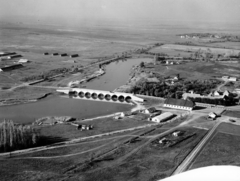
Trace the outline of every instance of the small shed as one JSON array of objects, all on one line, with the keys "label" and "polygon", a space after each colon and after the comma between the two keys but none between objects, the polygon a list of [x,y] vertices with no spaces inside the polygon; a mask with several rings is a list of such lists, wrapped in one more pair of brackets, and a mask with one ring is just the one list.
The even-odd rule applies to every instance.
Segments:
[{"label": "small shed", "polygon": [[31,62],[27,59],[21,59],[17,62],[20,63],[28,63]]},{"label": "small shed", "polygon": [[80,56],[78,54],[74,54],[69,56],[72,58],[74,58]]},{"label": "small shed", "polygon": [[215,119],[217,118],[217,114],[213,112],[211,112],[208,114],[208,118]]},{"label": "small shed", "polygon": [[67,56],[67,53],[63,53],[59,56],[63,57]]},{"label": "small shed", "polygon": [[185,133],[182,131],[175,131],[171,134],[175,137],[177,137],[183,135]]},{"label": "small shed", "polygon": [[125,111],[127,112],[122,112],[120,113],[120,117],[122,117],[131,116],[132,114],[132,112],[130,111]]},{"label": "small shed", "polygon": [[167,137],[165,137],[159,140],[160,145],[161,144],[165,144],[169,142],[170,141],[165,138]]},{"label": "small shed", "polygon": [[3,67],[0,67],[0,72],[4,72],[9,71],[23,67],[23,65],[21,64],[16,64],[12,65]]},{"label": "small shed", "polygon": [[237,81],[237,78],[235,77],[229,77],[229,79],[227,80],[232,81]]},{"label": "small shed", "polygon": [[151,107],[149,108],[144,110],[143,113],[148,114],[150,114],[156,112],[156,108],[155,107]]}]

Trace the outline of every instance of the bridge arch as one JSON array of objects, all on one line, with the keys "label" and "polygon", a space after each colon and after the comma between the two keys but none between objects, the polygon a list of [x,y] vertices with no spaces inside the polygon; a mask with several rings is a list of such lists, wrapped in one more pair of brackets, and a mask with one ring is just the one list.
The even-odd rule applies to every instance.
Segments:
[{"label": "bridge arch", "polygon": [[92,93],[91,97],[94,99],[97,99],[98,97],[97,93]]},{"label": "bridge arch", "polygon": [[123,95],[120,95],[118,98],[118,99],[120,102],[124,102],[125,98]]},{"label": "bridge arch", "polygon": [[81,91],[78,93],[79,97],[84,97],[85,96],[84,92]]},{"label": "bridge arch", "polygon": [[112,97],[111,97],[113,101],[117,101],[118,99],[117,95],[112,95]]},{"label": "bridge arch", "polygon": [[108,94],[106,94],[105,97],[105,99],[109,101],[111,98],[112,97]]},{"label": "bridge arch", "polygon": [[101,92],[98,96],[99,99],[102,100],[104,99],[104,96]]},{"label": "bridge arch", "polygon": [[130,102],[132,101],[132,98],[129,96],[128,95],[125,99],[125,101],[129,103]]},{"label": "bridge arch", "polygon": [[90,98],[91,96],[92,95],[88,92],[86,92],[85,95],[86,98]]}]

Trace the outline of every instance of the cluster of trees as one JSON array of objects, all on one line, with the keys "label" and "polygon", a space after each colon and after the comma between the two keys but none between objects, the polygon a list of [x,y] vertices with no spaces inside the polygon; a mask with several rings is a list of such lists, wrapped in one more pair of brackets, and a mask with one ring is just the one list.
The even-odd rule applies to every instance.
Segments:
[{"label": "cluster of trees", "polygon": [[228,97],[216,99],[202,98],[190,98],[189,96],[189,99],[195,102],[207,104],[220,105],[225,106],[229,106],[236,105],[236,104],[238,100],[232,97]]},{"label": "cluster of trees", "polygon": [[4,122],[0,123],[0,150],[1,152],[12,151],[12,150],[28,148],[34,146],[38,143],[39,138],[37,134],[30,126],[14,125],[13,121],[8,121],[4,120]]},{"label": "cluster of trees", "polygon": [[213,79],[211,80],[203,80],[205,81],[193,80],[194,81],[187,80],[176,83],[174,85],[170,85],[166,84],[164,80],[160,81],[159,83],[155,83],[147,82],[147,80],[143,78],[142,78],[134,86],[133,85],[129,91],[130,93],[146,95],[160,97],[169,98],[169,97],[178,99],[182,97],[183,92],[188,92],[192,90],[195,93],[206,95],[210,93],[212,89],[214,89],[221,81]]},{"label": "cluster of trees", "polygon": [[44,79],[47,79],[51,77],[59,74],[66,73],[72,71],[72,69],[70,68],[56,68],[58,69],[54,69],[47,72],[43,72],[42,74],[34,75],[23,78],[22,81],[28,82],[26,81],[32,81]]}]

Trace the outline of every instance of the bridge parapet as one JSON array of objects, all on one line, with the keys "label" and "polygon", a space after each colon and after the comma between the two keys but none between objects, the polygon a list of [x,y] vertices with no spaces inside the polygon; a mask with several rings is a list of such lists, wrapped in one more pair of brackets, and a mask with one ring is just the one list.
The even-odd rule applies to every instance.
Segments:
[{"label": "bridge parapet", "polygon": [[140,102],[144,102],[144,99],[138,97],[132,94],[119,92],[106,91],[102,90],[85,89],[79,88],[72,88],[68,89],[59,89],[56,91],[61,92],[67,94],[76,96],[82,98],[89,98],[100,100],[105,100],[109,101],[111,100],[115,102],[127,102],[129,103],[133,101]]}]

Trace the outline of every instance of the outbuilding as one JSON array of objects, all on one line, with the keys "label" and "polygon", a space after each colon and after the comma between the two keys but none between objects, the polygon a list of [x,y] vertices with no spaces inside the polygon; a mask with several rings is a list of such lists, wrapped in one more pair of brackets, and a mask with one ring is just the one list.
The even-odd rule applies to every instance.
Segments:
[{"label": "outbuilding", "polygon": [[228,77],[230,78],[227,80],[231,81],[235,81],[233,82],[237,81],[237,78],[236,77]]},{"label": "outbuilding", "polygon": [[0,57],[9,56],[17,54],[14,52],[1,52]]},{"label": "outbuilding", "polygon": [[170,112],[166,112],[162,114],[152,118],[150,118],[150,122],[151,121],[158,123],[165,122],[170,119],[174,117],[174,114]]},{"label": "outbuilding", "polygon": [[69,56],[72,58],[74,58],[80,56],[78,54],[74,54]]},{"label": "outbuilding", "polygon": [[63,57],[67,56],[67,53],[63,53],[62,52],[61,57]]},{"label": "outbuilding", "polygon": [[21,59],[17,62],[20,63],[28,63],[31,62],[27,59]]},{"label": "outbuilding", "polygon": [[127,112],[122,112],[120,113],[120,117],[122,117],[131,116],[132,114],[132,112],[130,111],[125,111]]},{"label": "outbuilding", "polygon": [[215,119],[217,118],[217,114],[213,112],[211,112],[208,114],[208,118]]},{"label": "outbuilding", "polygon": [[148,114],[150,114],[156,112],[156,108],[155,107],[151,107],[149,108],[144,110],[143,113]]},{"label": "outbuilding", "polygon": [[23,67],[23,65],[21,64],[16,64],[12,65],[3,67],[0,67],[0,72],[4,72],[9,71]]}]

